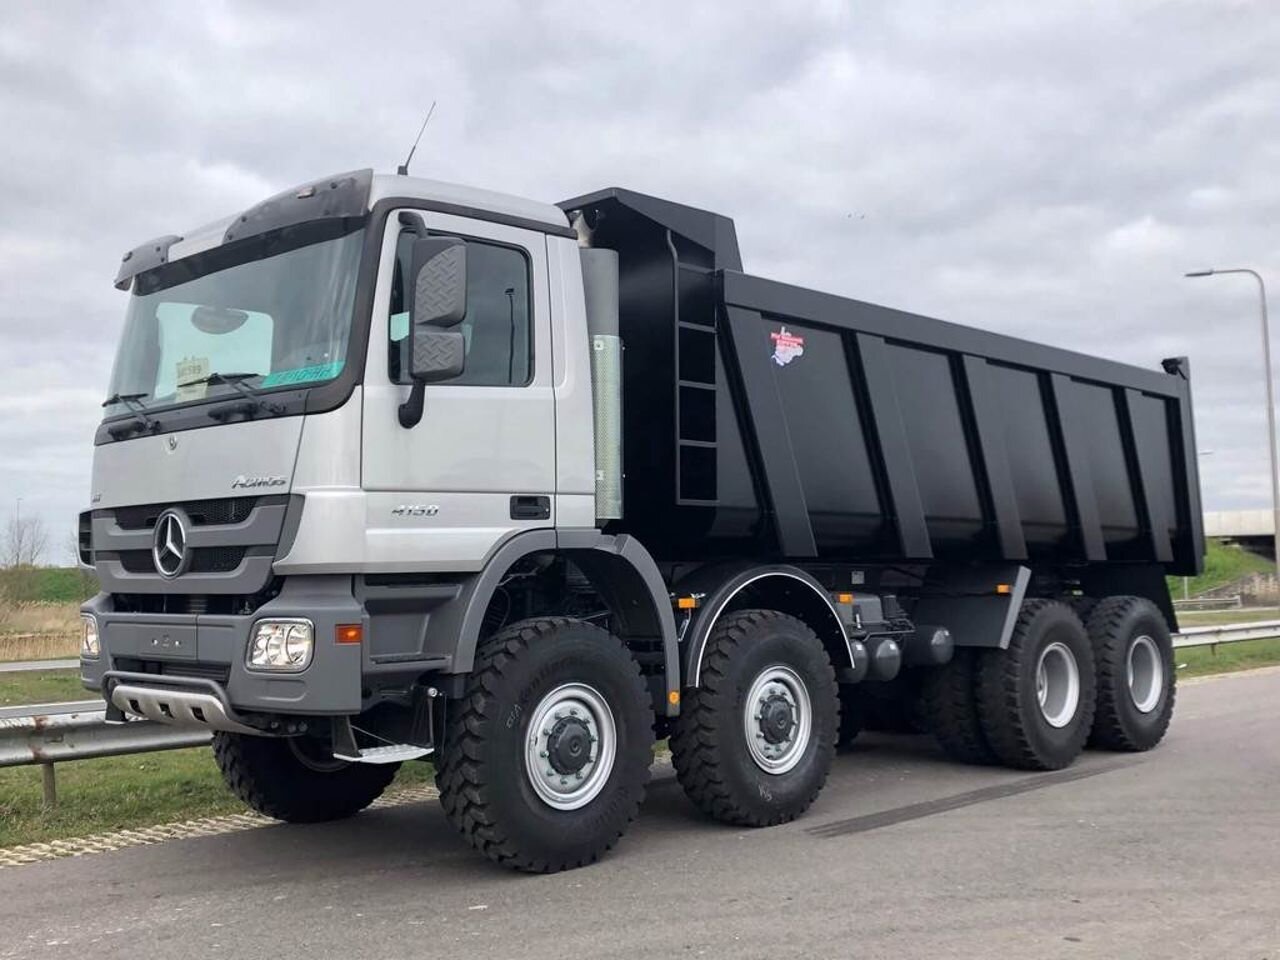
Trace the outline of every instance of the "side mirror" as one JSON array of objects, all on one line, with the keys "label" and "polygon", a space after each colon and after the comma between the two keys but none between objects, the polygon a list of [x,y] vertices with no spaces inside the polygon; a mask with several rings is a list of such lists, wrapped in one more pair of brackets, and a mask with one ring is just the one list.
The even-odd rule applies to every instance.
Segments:
[{"label": "side mirror", "polygon": [[467,308],[467,259],[465,242],[456,238],[440,237],[420,237],[413,243],[412,258],[413,294],[410,315],[411,331],[423,326],[446,328],[454,326],[464,318]]},{"label": "side mirror", "polygon": [[411,333],[409,373],[413,382],[425,384],[451,379],[462,373],[465,365],[465,338],[461,331],[442,330],[428,326],[414,327]]},{"label": "side mirror", "polygon": [[413,243],[412,258],[413,295],[410,313],[408,371],[413,384],[409,399],[399,407],[399,421],[404,428],[414,427],[422,418],[426,384],[452,379],[463,372],[465,365],[465,338],[461,332],[448,329],[462,321],[467,311],[467,262],[465,242],[456,238],[436,237],[420,237]]}]

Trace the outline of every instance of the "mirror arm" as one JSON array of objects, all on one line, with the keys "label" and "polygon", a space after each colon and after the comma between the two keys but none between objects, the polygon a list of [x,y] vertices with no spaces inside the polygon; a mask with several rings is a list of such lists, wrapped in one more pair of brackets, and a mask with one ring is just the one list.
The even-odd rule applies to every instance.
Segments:
[{"label": "mirror arm", "polygon": [[424,411],[425,385],[422,381],[413,382],[409,398],[398,407],[398,417],[400,425],[407,430],[414,427],[421,421]]},{"label": "mirror arm", "polygon": [[420,237],[424,237],[428,236],[428,232],[425,222],[421,216],[415,213],[407,212],[401,212],[399,219],[400,225],[408,231]]}]

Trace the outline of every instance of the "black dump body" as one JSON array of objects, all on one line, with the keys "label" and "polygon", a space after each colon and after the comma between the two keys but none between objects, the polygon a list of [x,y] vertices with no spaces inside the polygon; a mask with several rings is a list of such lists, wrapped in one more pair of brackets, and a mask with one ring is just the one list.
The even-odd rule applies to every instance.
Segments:
[{"label": "black dump body", "polygon": [[594,232],[592,245],[617,250],[620,262],[620,326],[624,345],[624,518],[613,529],[637,534],[660,561],[692,561],[732,555],[823,562],[1023,562],[1032,567],[1160,564],[1166,573],[1193,574],[1201,568],[1203,537],[1187,363],[1166,360],[1160,373],[745,275],[731,219],[621,189],[609,189],[560,204],[567,211],[582,210]]}]

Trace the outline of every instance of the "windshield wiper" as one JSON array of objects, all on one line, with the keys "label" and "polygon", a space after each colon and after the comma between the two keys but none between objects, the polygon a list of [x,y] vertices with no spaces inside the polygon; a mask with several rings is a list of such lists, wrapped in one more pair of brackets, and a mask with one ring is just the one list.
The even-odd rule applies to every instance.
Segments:
[{"label": "windshield wiper", "polygon": [[[227,373],[213,372],[207,376],[196,380],[183,382],[184,387],[203,384],[213,386],[228,385],[245,397],[246,402],[230,412],[241,412],[250,415],[265,407],[271,413],[277,415],[285,413],[285,409],[282,405],[267,403],[258,391],[243,381],[261,375],[253,372],[243,372]],[[220,420],[228,418],[229,412],[225,410],[210,411],[209,417]]]},{"label": "windshield wiper", "polygon": [[[154,432],[159,429],[159,424],[146,413],[142,398],[150,396],[150,393],[139,393],[127,394],[115,393],[102,403],[103,408],[117,404],[123,404],[136,420],[142,429]],[[114,437],[119,438],[132,430],[134,426],[131,424],[127,427],[109,428],[108,432]]]}]

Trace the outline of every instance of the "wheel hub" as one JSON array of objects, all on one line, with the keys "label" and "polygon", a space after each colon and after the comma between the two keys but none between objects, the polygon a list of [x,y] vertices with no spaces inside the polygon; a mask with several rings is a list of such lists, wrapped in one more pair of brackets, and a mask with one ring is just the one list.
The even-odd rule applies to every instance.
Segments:
[{"label": "wheel hub", "polygon": [[1134,639],[1129,649],[1127,659],[1127,685],[1135,708],[1141,713],[1150,713],[1157,707],[1163,692],[1164,682],[1164,662],[1152,638],[1145,634]]},{"label": "wheel hub", "polygon": [[590,761],[592,744],[594,740],[586,724],[577,718],[567,717],[559,720],[553,725],[551,734],[547,738],[548,762],[557,773],[574,774],[583,769]]},{"label": "wheel hub", "polygon": [[592,686],[570,682],[548,692],[532,711],[525,740],[524,762],[528,781],[542,802],[557,810],[577,810],[589,804],[603,789],[612,771],[617,751],[617,731],[612,711],[604,697]]},{"label": "wheel hub", "polygon": [[799,763],[810,742],[812,730],[812,711],[810,697],[803,681],[793,669],[779,664],[765,668],[754,680],[743,702],[743,730],[751,758],[756,765],[767,773],[777,775],[789,771]]},{"label": "wheel hub", "polygon": [[784,696],[775,694],[770,696],[762,705],[759,726],[766,742],[776,745],[786,742],[796,725],[793,707]]},{"label": "wheel hub", "polygon": [[1040,654],[1036,670],[1035,683],[1038,706],[1045,721],[1054,728],[1064,728],[1075,718],[1079,704],[1081,688],[1079,667],[1074,654],[1068,646],[1061,642],[1052,642]]}]

